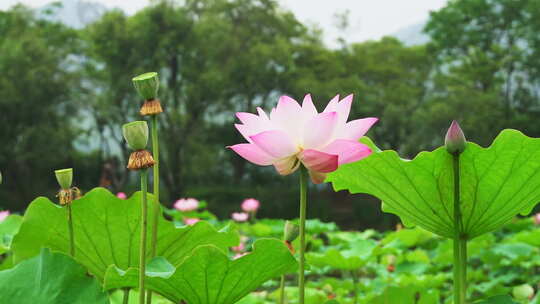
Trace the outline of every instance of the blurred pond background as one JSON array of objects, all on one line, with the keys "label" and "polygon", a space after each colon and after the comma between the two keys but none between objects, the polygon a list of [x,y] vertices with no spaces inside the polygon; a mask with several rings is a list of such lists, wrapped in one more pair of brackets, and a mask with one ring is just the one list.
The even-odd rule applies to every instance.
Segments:
[{"label": "blurred pond background", "polygon": [[[74,184],[86,191],[96,186],[132,193],[138,186],[136,176],[125,169],[128,150],[121,134],[121,124],[140,119],[138,112],[141,101],[130,82],[133,75],[156,70],[161,76],[160,96],[165,112],[161,117],[162,202],[169,207],[179,197],[193,197],[207,201],[212,212],[225,219],[248,196],[262,201],[259,217],[293,218],[298,214],[297,175],[281,177],[270,167],[258,167],[247,162],[225,147],[243,141],[233,125],[236,111],[254,112],[259,105],[268,111],[284,93],[300,101],[306,93],[311,93],[319,110],[335,95],[355,95],[350,119],[372,116],[381,118],[368,134],[382,149],[396,149],[405,157],[414,157],[419,151],[440,146],[446,129],[454,118],[460,122],[468,139],[486,147],[503,128],[516,128],[531,136],[540,137],[540,0],[507,0],[431,1],[431,5],[423,8],[399,0],[382,1],[362,25],[357,10],[369,4],[355,5],[355,1],[336,1],[330,19],[308,21],[297,16],[318,8],[307,1],[242,0],[222,0],[132,1],[135,8],[124,2],[123,9],[114,9],[100,2],[69,0],[36,6],[31,3],[16,4],[10,0],[1,1],[0,20],[0,169],[4,177],[0,190],[0,208],[21,212],[36,196],[45,195],[52,199],[58,187],[53,172],[55,168],[74,167]],[[333,192],[330,185],[311,186],[308,216],[336,222],[344,229],[392,228],[398,220],[390,215],[383,215],[378,200],[365,196]],[[378,16],[382,8],[396,16],[396,23]],[[398,18],[414,13],[419,20]],[[395,30],[398,21],[412,23]]]}]

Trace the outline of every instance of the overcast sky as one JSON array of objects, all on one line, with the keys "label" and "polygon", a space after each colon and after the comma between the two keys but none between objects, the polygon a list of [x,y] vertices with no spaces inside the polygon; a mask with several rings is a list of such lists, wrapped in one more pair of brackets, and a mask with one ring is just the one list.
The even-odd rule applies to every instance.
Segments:
[{"label": "overcast sky", "polygon": [[[378,39],[385,35],[392,34],[399,30],[427,19],[430,11],[442,8],[448,0],[326,0],[279,0],[285,8],[291,9],[301,21],[311,24],[318,24],[329,36],[338,36],[334,16],[336,12],[340,13],[346,10],[350,10],[350,29],[345,33],[347,41],[364,41],[370,39]],[[147,4],[149,0],[84,0],[91,2],[100,2],[109,7],[121,7],[130,14],[143,7]],[[0,9],[5,9],[16,3],[20,2],[34,7],[38,7],[50,2],[50,0],[0,0]]]}]

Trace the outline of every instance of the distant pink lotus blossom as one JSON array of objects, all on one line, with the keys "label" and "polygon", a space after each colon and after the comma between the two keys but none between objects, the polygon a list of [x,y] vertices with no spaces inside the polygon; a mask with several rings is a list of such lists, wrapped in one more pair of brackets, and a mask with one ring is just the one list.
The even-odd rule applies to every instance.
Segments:
[{"label": "distant pink lotus blossom", "polygon": [[200,221],[200,219],[198,218],[185,218],[184,221],[185,224],[188,225],[193,225]]},{"label": "distant pink lotus blossom", "polygon": [[248,198],[243,201],[241,205],[242,210],[246,212],[255,212],[259,209],[260,205],[260,202],[257,200],[253,198]]},{"label": "distant pink lotus blossom", "polygon": [[536,225],[540,225],[540,213],[538,213],[533,216],[533,220]]},{"label": "distant pink lotus blossom", "polygon": [[242,242],[237,246],[232,247],[232,250],[237,253],[239,253],[245,250],[245,244]]},{"label": "distant pink lotus blossom", "polygon": [[283,95],[279,100],[277,107],[272,109],[269,116],[261,108],[257,108],[258,114],[239,112],[235,114],[243,124],[234,124],[238,130],[248,142],[229,147],[247,160],[255,164],[264,166],[271,165],[282,175],[287,175],[296,171],[302,163],[309,171],[313,183],[322,183],[328,173],[336,170],[339,165],[357,161],[368,156],[372,153],[371,149],[358,141],[378,119],[370,117],[347,122],[353,98],[351,94],[340,101],[339,95],[333,98],[322,113],[318,113],[309,94],[304,97],[301,107],[294,99]]},{"label": "distant pink lotus blossom", "polygon": [[4,211],[0,211],[0,222],[1,222],[7,218],[10,214],[10,211],[6,211],[8,210]]},{"label": "distant pink lotus blossom", "polygon": [[127,199],[127,197],[126,193],[122,192],[118,192],[116,195],[118,198],[123,199]]},{"label": "distant pink lotus blossom", "polygon": [[231,216],[233,220],[239,222],[243,222],[247,221],[249,217],[248,213],[242,212],[233,212]]},{"label": "distant pink lotus blossom", "polygon": [[197,199],[191,198],[181,198],[175,202],[174,207],[175,208],[183,212],[193,211],[197,209],[199,206],[199,202]]}]

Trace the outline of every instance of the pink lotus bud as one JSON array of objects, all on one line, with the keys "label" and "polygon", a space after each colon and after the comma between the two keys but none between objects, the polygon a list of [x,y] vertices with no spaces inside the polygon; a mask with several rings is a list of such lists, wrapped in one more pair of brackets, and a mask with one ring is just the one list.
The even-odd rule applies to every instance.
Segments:
[{"label": "pink lotus bud", "polygon": [[457,122],[458,121],[453,120],[446,134],[445,141],[445,145],[448,152],[452,154],[460,154],[465,150],[466,146],[466,139],[462,130]]},{"label": "pink lotus bud", "polygon": [[118,198],[123,199],[127,199],[127,197],[126,193],[122,192],[118,192],[116,195]]},{"label": "pink lotus bud", "polygon": [[245,244],[241,242],[238,246],[236,246],[232,247],[232,250],[237,253],[240,253],[245,250]]},{"label": "pink lotus bud", "polygon": [[239,222],[243,222],[247,221],[249,217],[248,213],[240,212],[235,212],[234,214],[233,212],[231,216],[233,220]]},{"label": "pink lotus bud", "polygon": [[290,243],[294,241],[299,235],[299,226],[287,220],[285,224],[284,233],[284,240]]},{"label": "pink lotus bud", "polygon": [[196,210],[199,206],[199,201],[193,198],[182,198],[178,200],[174,203],[174,208],[183,212],[187,212]]},{"label": "pink lotus bud", "polygon": [[246,212],[255,212],[259,209],[260,205],[260,202],[257,200],[253,198],[248,198],[243,201],[241,205],[242,210]]},{"label": "pink lotus bud", "polygon": [[7,218],[10,214],[10,211],[6,211],[8,210],[4,211],[0,211],[0,222],[1,222]]},{"label": "pink lotus bud", "polygon": [[538,213],[533,216],[533,221],[536,225],[540,225],[540,213]]},{"label": "pink lotus bud", "polygon": [[200,221],[200,219],[196,218],[185,218],[184,221],[185,224],[188,225],[193,225]]}]

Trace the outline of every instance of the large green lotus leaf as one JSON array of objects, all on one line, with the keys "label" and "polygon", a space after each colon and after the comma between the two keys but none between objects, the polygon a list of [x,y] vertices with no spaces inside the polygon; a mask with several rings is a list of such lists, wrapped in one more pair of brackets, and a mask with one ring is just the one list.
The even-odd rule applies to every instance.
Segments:
[{"label": "large green lotus leaf", "polygon": [[[403,160],[394,150],[375,152],[366,159],[342,166],[328,177],[336,190],[348,190],[352,193],[368,193],[383,200],[383,210],[398,215],[405,224],[415,224],[436,234],[450,238],[454,237],[453,182],[453,174],[452,157],[443,146],[431,152],[421,152],[412,160]],[[508,222],[517,214],[528,214],[540,199],[540,139],[531,138],[515,130],[503,130],[489,148],[483,148],[473,143],[467,143],[467,147],[460,157],[461,214],[463,226],[461,230],[467,237],[472,238],[496,229]]]},{"label": "large green lotus leaf", "polygon": [[475,302],[473,303],[478,304],[518,304],[517,302],[513,301],[511,297],[506,295],[499,295],[501,296],[496,296],[488,298],[488,299]]},{"label": "large green lotus leaf", "polygon": [[28,260],[22,262],[13,268],[8,270],[0,271],[0,303],[7,304],[32,304],[36,303],[43,304],[86,304],[90,303],[103,304],[109,304],[107,293],[103,292],[99,283],[94,277],[88,276],[85,268],[66,255],[59,253],[52,253],[47,249],[43,249],[40,255]]},{"label": "large green lotus leaf", "polygon": [[[76,247],[75,258],[78,262],[87,267],[90,273],[94,274],[98,279],[102,280],[108,267],[112,264],[124,269],[138,265],[140,234],[141,193],[137,192],[131,198],[124,200],[118,198],[105,189],[101,188],[96,188],[72,203],[72,209],[74,224],[74,235]],[[12,248],[16,262],[35,256],[43,246],[56,251],[68,253],[69,249],[68,227],[66,213],[66,209],[53,203],[47,198],[41,197],[34,200],[26,211],[20,231],[13,240]],[[160,217],[158,228],[158,240],[157,255],[164,257],[174,265],[179,265],[197,246],[211,244],[223,249],[238,244],[238,233],[224,231],[218,232],[209,224],[205,222],[200,222],[192,226],[176,227],[172,223]],[[148,219],[152,218],[152,199],[148,200]],[[146,251],[150,254],[150,243]],[[150,239],[150,226],[147,239]]]},{"label": "large green lotus leaf", "polygon": [[[230,260],[223,251],[213,245],[201,246],[194,250],[192,255],[186,259],[184,263],[175,268],[164,259],[159,257],[155,258],[149,263],[146,283],[148,288],[164,296],[176,304],[183,300],[190,304],[230,304],[235,303],[269,279],[275,278],[286,273],[295,271],[297,267],[297,262],[283,242],[276,239],[259,239],[254,244],[254,251],[236,260]],[[122,270],[112,265],[108,270],[105,279],[105,289],[112,289],[126,287],[136,287],[138,283],[138,269],[134,268]]]},{"label": "large green lotus leaf", "polygon": [[16,235],[19,229],[22,222],[22,217],[18,215],[10,215],[2,221],[0,221],[0,254],[4,254],[10,250],[10,246],[14,235]]}]

